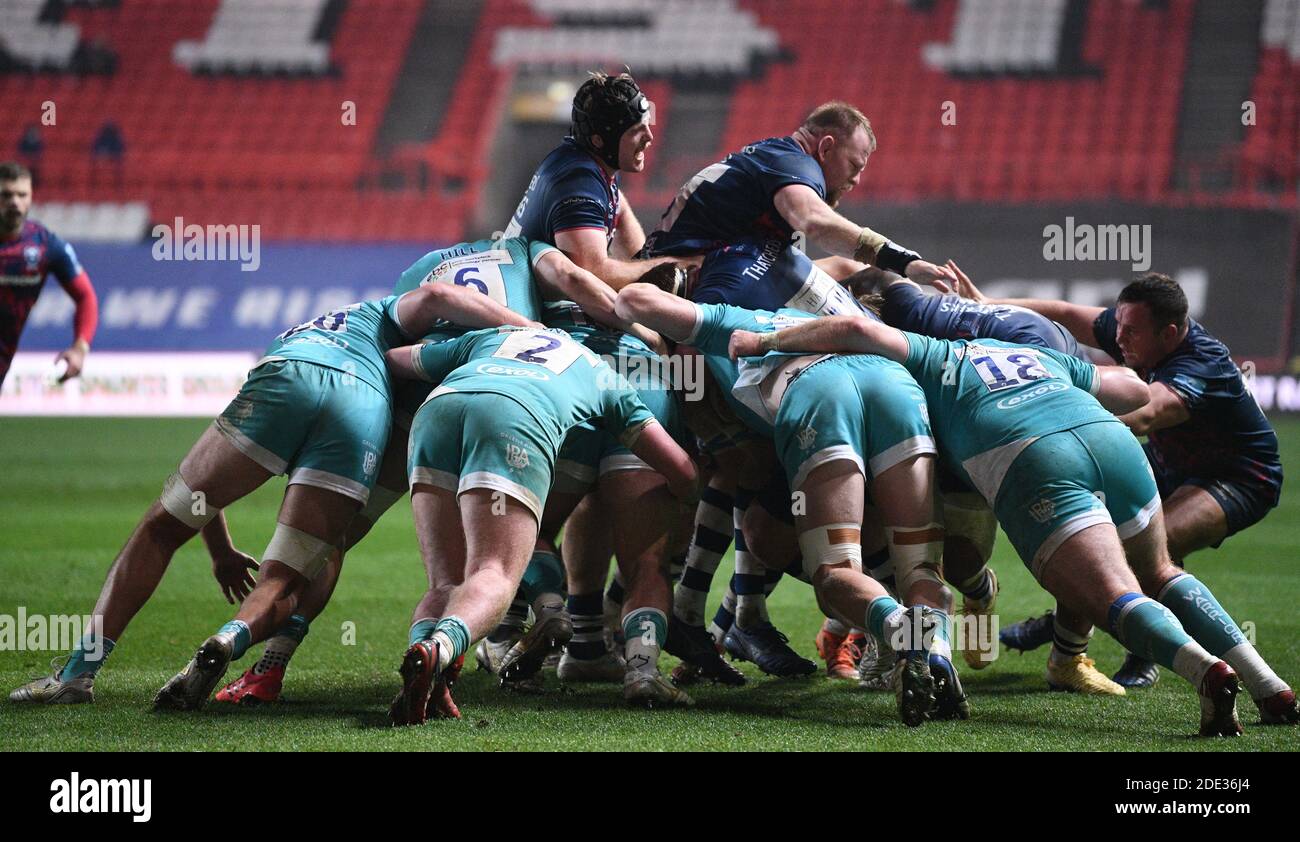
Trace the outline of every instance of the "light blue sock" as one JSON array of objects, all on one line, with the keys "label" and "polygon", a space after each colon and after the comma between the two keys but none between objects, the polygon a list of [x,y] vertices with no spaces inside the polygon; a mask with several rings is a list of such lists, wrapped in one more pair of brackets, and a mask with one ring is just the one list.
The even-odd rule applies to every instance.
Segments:
[{"label": "light blue sock", "polygon": [[439,621],[435,618],[424,618],[412,624],[410,628],[408,642],[410,646],[429,639],[432,635]]},{"label": "light blue sock", "polygon": [[81,640],[78,646],[69,653],[68,659],[59,676],[59,681],[66,681],[83,674],[95,675],[100,669],[115,646],[115,641],[87,634]]},{"label": "light blue sock", "polygon": [[439,643],[439,670],[444,669],[467,651],[470,643],[470,632],[467,625],[460,617],[450,616],[439,620],[429,638]]},{"label": "light blue sock", "polygon": [[1112,635],[1129,650],[1139,656],[1155,662],[1170,669],[1174,669],[1174,657],[1183,646],[1192,641],[1174,614],[1161,604],[1138,593],[1131,592],[1121,596],[1109,607],[1108,624]]},{"label": "light blue sock", "polygon": [[244,621],[233,620],[226,623],[218,630],[217,635],[224,635],[231,639],[233,648],[232,661],[240,659],[251,645],[251,633],[249,627]]}]

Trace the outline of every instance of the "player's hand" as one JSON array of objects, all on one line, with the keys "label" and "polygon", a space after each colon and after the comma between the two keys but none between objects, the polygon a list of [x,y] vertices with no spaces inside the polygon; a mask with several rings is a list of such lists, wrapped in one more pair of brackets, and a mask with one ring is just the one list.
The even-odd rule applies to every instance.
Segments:
[{"label": "player's hand", "polygon": [[941,266],[922,260],[914,260],[909,262],[905,270],[906,278],[920,284],[929,284],[941,290],[948,284],[957,283],[957,277],[948,266]]},{"label": "player's hand", "polygon": [[764,352],[760,345],[760,335],[749,331],[737,330],[732,333],[729,343],[728,352],[730,358],[734,361],[743,356],[761,356]]},{"label": "player's hand", "polygon": [[641,340],[656,354],[660,356],[667,356],[669,352],[667,341],[657,332],[637,323],[632,323],[627,332]]},{"label": "player's hand", "polygon": [[212,552],[212,567],[214,577],[222,588],[223,595],[232,606],[237,601],[242,602],[256,585],[253,573],[259,569],[259,564],[254,558],[232,547]]},{"label": "player's hand", "polygon": [[70,379],[79,376],[83,368],[88,349],[84,342],[78,341],[55,357],[55,366],[61,361],[66,362],[66,369],[59,379],[58,383],[63,383]]},{"label": "player's hand", "polygon": [[[960,269],[954,261],[950,260],[946,265],[952,272],[955,278],[955,282],[951,287],[951,291],[963,298],[969,299],[979,303],[986,303],[987,299],[964,272]],[[949,290],[940,289],[947,293]]]}]

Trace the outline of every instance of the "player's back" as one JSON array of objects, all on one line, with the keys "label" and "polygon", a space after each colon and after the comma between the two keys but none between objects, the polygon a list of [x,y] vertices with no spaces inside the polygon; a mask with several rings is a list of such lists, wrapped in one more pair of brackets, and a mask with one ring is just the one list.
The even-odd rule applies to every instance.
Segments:
[{"label": "player's back", "polygon": [[1019,344],[1049,348],[1084,360],[1088,359],[1085,351],[1063,326],[1027,308],[1003,304],[983,304],[952,294],[928,294],[915,284],[898,282],[886,288],[883,294],[884,302],[880,315],[884,322],[899,329],[940,339],[990,339]]},{"label": "player's back", "polygon": [[276,360],[296,360],[309,362],[348,373],[369,384],[386,395],[390,394],[390,379],[384,356],[387,351],[407,341],[393,318],[397,297],[390,296],[384,299],[359,302],[330,312],[291,328],[279,335],[266,350],[259,363]]},{"label": "player's back", "polygon": [[572,137],[566,137],[562,143],[546,157],[536,171],[505,232],[506,238],[521,237],[554,245],[556,233],[586,227],[605,229],[608,239],[613,237],[620,206],[619,173],[607,176],[593,157],[579,146]]},{"label": "player's back", "polygon": [[1058,351],[991,340],[942,340],[905,332],[910,351],[905,364],[925,393],[934,432],[950,465],[992,501],[1005,471],[1018,453],[1039,437],[1092,423],[1119,421],[1093,397],[1100,384],[1096,367]]},{"label": "player's back", "polygon": [[[520,403],[538,423],[540,429],[558,448],[568,430],[586,421],[601,426],[600,419],[622,420],[638,412],[650,415],[629,385],[595,354],[560,330],[508,327],[472,331],[456,339],[422,346],[417,356],[419,373],[427,380],[440,384],[433,392],[489,393],[502,395]],[[616,423],[613,433],[623,431]]]},{"label": "player's back", "polygon": [[773,197],[778,190],[792,184],[802,184],[814,189],[823,199],[826,194],[825,181],[819,165],[790,137],[774,137],[751,144],[702,170],[684,185],[663,215],[656,230],[649,235],[645,249],[647,256],[701,254],[746,238],[769,238],[789,242],[794,231],[776,209]]},{"label": "player's back", "polygon": [[[542,303],[531,269],[541,256],[555,249],[549,245],[520,238],[506,238],[497,240],[483,239],[429,252],[401,274],[395,286],[394,293],[400,295],[429,283],[447,283],[478,291],[497,303],[530,320],[540,321],[542,317]],[[445,339],[461,335],[470,329],[440,320],[428,335],[429,339]]]}]

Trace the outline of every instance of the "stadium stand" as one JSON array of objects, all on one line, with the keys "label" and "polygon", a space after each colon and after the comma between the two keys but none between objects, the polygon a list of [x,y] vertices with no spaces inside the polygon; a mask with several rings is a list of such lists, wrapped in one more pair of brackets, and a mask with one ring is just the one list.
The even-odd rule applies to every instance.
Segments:
[{"label": "stadium stand", "polygon": [[[628,180],[636,207],[660,208],[695,170],[753,139],[789,131],[829,90],[863,108],[873,119],[881,143],[854,201],[970,200],[1009,203],[1087,198],[1179,202],[1185,199],[1175,175],[1183,77],[1192,43],[1196,0],[1045,0],[936,0],[928,3],[862,0],[849,18],[836,0],[482,0],[468,32],[463,62],[424,135],[381,144],[380,131],[417,23],[430,0],[122,0],[117,4],[66,4],[52,17],[44,0],[3,0],[0,11],[6,66],[0,84],[6,112],[41,119],[46,102],[57,108],[57,121],[43,124],[39,198],[47,203],[144,203],[152,220],[203,218],[260,224],[267,239],[452,241],[481,233],[472,217],[490,177],[489,151],[519,73],[579,74],[590,67],[630,65],[658,103],[658,134],[649,178]],[[1294,206],[1300,136],[1300,0],[1266,0],[1251,93],[1259,118],[1222,151],[1235,175],[1221,199],[1258,194],[1264,202]],[[702,77],[723,104],[717,132],[678,146],[667,132],[671,110],[689,91],[697,108]],[[121,165],[91,161],[94,134],[110,118],[120,126],[126,149]],[[73,58],[90,43],[104,45],[118,56],[112,75],[84,75]],[[0,155],[12,155],[29,120],[0,123]],[[345,126],[340,109],[355,103],[357,124]]]}]

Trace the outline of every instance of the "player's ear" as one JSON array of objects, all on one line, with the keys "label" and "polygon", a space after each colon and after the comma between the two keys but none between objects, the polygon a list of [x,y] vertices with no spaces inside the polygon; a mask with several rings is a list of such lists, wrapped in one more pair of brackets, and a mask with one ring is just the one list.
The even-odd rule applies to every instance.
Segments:
[{"label": "player's ear", "polygon": [[592,134],[589,141],[595,149],[603,149],[604,141],[603,143],[603,138],[598,135]]},{"label": "player's ear", "polygon": [[817,146],[818,160],[825,160],[835,146],[836,140],[832,134],[828,133],[818,139]]}]

